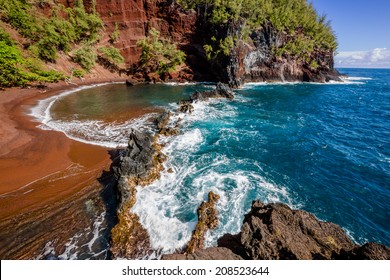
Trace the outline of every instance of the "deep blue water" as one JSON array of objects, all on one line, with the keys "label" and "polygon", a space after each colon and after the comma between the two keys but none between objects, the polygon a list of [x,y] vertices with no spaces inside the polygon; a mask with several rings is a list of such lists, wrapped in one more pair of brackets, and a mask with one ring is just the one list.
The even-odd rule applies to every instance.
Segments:
[{"label": "deep blue water", "polygon": [[358,242],[374,241],[390,245],[390,70],[344,70],[351,78],[347,84],[332,84],[328,85],[304,84],[249,85],[236,92],[236,101],[215,101],[205,106],[197,106],[193,117],[187,121],[184,135],[177,138],[169,145],[170,164],[176,172],[174,176],[168,175],[151,187],[139,190],[139,202],[135,208],[141,219],[153,233],[155,242],[162,247],[170,242],[175,246],[172,237],[176,231],[184,234],[184,239],[188,238],[193,226],[189,221],[196,222],[196,210],[201,200],[206,198],[208,191],[213,190],[223,196],[219,205],[221,226],[210,234],[208,240],[211,244],[225,232],[238,232],[244,215],[249,210],[252,200],[259,199],[267,202],[280,201],[315,214],[318,218],[339,224]]},{"label": "deep blue water", "polygon": [[[160,180],[145,188],[138,188],[137,201],[134,210],[140,217],[140,221],[148,230],[154,248],[169,251],[179,248],[188,241],[197,219],[196,209],[212,189],[222,197],[217,205],[220,221],[219,227],[207,234],[207,243],[211,245],[216,243],[217,238],[227,232],[236,233],[240,230],[244,214],[249,211],[252,200],[259,199],[265,202],[282,201],[294,208],[307,210],[322,220],[338,223],[358,243],[373,241],[390,246],[390,70],[358,69],[340,69],[350,77],[345,83],[323,84],[249,84],[235,92],[235,101],[217,100],[206,103],[196,103],[194,114],[175,116],[182,119],[182,126],[180,135],[161,140],[166,144],[165,152],[169,157],[165,167],[174,169],[174,174],[164,172]],[[176,102],[197,89],[207,87],[198,85],[180,86],[152,86],[128,89],[120,85],[99,88],[99,92],[104,96],[101,107],[108,102],[111,107],[115,99],[121,100],[118,106],[123,110],[123,99],[131,108],[132,97],[138,96],[135,106],[155,106],[173,109],[177,107]],[[103,126],[107,131],[96,136],[95,143],[113,141],[113,145],[126,143],[125,127],[140,126],[137,122],[131,121],[127,123],[114,123]],[[82,122],[88,127],[89,138],[101,117],[86,116],[81,112],[67,112],[75,119],[80,116],[77,126]],[[57,104],[78,104],[78,97],[65,97]],[[111,137],[116,128],[123,132]],[[84,103],[87,95],[78,94]],[[106,135],[107,139],[97,139]],[[108,96],[111,91],[112,101]],[[140,105],[140,95],[143,99]]]}]

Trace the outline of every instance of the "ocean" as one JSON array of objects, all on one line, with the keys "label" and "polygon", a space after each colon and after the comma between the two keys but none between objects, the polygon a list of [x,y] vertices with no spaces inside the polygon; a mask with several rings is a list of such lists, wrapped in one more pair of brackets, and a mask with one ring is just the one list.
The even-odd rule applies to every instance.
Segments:
[{"label": "ocean", "polygon": [[[195,103],[192,115],[177,114],[173,117],[182,119],[179,135],[161,138],[168,159],[165,164],[166,170],[172,167],[173,173],[163,172],[159,180],[146,187],[137,187],[137,202],[133,209],[150,235],[151,244],[157,255],[175,251],[187,243],[197,222],[196,208],[207,198],[208,192],[213,191],[222,197],[216,205],[219,215],[219,226],[214,230],[207,232],[206,246],[216,245],[217,239],[226,233],[239,233],[245,213],[249,211],[252,201],[258,199],[264,202],[283,202],[295,209],[301,209],[311,212],[320,219],[340,225],[354,241],[361,244],[370,241],[390,245],[390,70],[380,69],[339,69],[348,76],[343,83],[337,82],[325,84],[293,83],[250,83],[235,91],[235,100],[216,100]],[[151,130],[151,118],[164,110],[176,110],[178,101],[187,98],[193,91],[213,88],[213,84],[190,84],[146,85],[131,87],[121,84],[109,84],[83,88],[41,101],[31,112],[42,123],[40,128],[60,131],[75,140],[111,148],[126,147],[129,129]],[[76,258],[95,255],[84,251],[92,247],[78,245],[75,237],[61,258]],[[96,222],[96,228],[104,224],[100,215]],[[94,241],[99,239],[94,235]]]}]

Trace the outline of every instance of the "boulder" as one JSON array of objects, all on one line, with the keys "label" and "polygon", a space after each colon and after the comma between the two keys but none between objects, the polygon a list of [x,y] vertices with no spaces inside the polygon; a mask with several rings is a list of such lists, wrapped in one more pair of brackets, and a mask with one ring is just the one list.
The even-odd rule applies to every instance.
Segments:
[{"label": "boulder", "polygon": [[197,101],[206,101],[210,99],[211,98],[226,98],[230,100],[234,100],[234,96],[232,92],[228,86],[222,83],[218,83],[215,90],[210,91],[196,92],[189,97],[192,102]]},{"label": "boulder", "polygon": [[266,205],[259,201],[254,201],[251,210],[245,217],[240,233],[236,235],[226,234],[217,241],[219,246],[228,248],[245,259],[258,260],[266,259],[267,260],[282,260],[293,259],[298,260],[325,259],[389,259],[389,248],[382,245],[370,243],[362,246],[353,243],[344,231],[338,225],[328,222],[324,222],[317,219],[314,215],[302,210],[292,210],[289,206],[279,203],[271,203]]}]

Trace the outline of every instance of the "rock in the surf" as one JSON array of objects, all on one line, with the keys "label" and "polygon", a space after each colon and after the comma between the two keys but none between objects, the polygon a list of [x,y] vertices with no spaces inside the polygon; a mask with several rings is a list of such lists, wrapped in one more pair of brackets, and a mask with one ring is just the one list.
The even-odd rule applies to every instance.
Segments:
[{"label": "rock in the surf", "polygon": [[125,152],[121,157],[118,166],[113,168],[118,181],[117,186],[118,199],[117,216],[118,222],[111,232],[111,252],[114,258],[126,258],[131,259],[140,258],[149,254],[150,248],[149,236],[147,232],[140,223],[137,215],[130,212],[136,201],[136,191],[135,187],[139,185],[145,186],[151,183],[160,177],[160,173],[163,169],[162,164],[165,158],[161,151],[161,147],[157,142],[157,138],[146,133],[142,133],[132,129],[129,138],[128,146]]},{"label": "rock in the surf", "polygon": [[222,83],[218,83],[215,90],[208,91],[198,92],[193,93],[190,97],[191,102],[198,101],[206,101],[210,99],[211,98],[225,98],[230,100],[234,100],[234,96],[230,88],[226,85]]}]

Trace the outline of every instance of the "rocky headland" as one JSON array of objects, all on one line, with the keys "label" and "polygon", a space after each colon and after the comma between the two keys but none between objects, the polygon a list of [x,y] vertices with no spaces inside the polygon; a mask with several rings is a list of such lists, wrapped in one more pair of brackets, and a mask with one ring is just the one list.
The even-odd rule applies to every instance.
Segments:
[{"label": "rocky headland", "polygon": [[[197,211],[198,222],[187,245],[179,253],[161,256],[166,260],[238,260],[242,259],[253,260],[265,259],[270,260],[310,260],[315,259],[326,260],[349,259],[390,259],[390,248],[379,244],[369,243],[362,246],[355,244],[345,232],[338,225],[318,220],[314,215],[302,210],[294,210],[285,204],[277,203],[265,204],[259,201],[254,201],[249,213],[245,215],[241,231],[236,235],[226,234],[219,239],[217,247],[205,248],[205,233],[218,227],[218,212],[214,206],[220,197],[217,193],[209,192],[207,201],[202,202]],[[172,121],[172,117],[176,112],[164,112],[155,121],[155,136],[133,130],[130,136],[128,147],[121,157],[119,165],[114,169],[118,182],[117,188],[118,198],[117,216],[118,222],[111,232],[111,250],[113,257],[133,259],[143,257],[152,252],[147,231],[142,227],[136,214],[132,213],[131,209],[136,202],[136,185],[146,186],[160,177],[166,157],[161,151],[162,147],[159,143],[159,136],[171,136],[179,133],[180,121]],[[226,85],[219,83],[215,90],[193,93],[188,100],[180,101],[177,113],[191,113],[193,102],[206,101],[212,98],[220,98],[233,99],[234,95]]]}]

